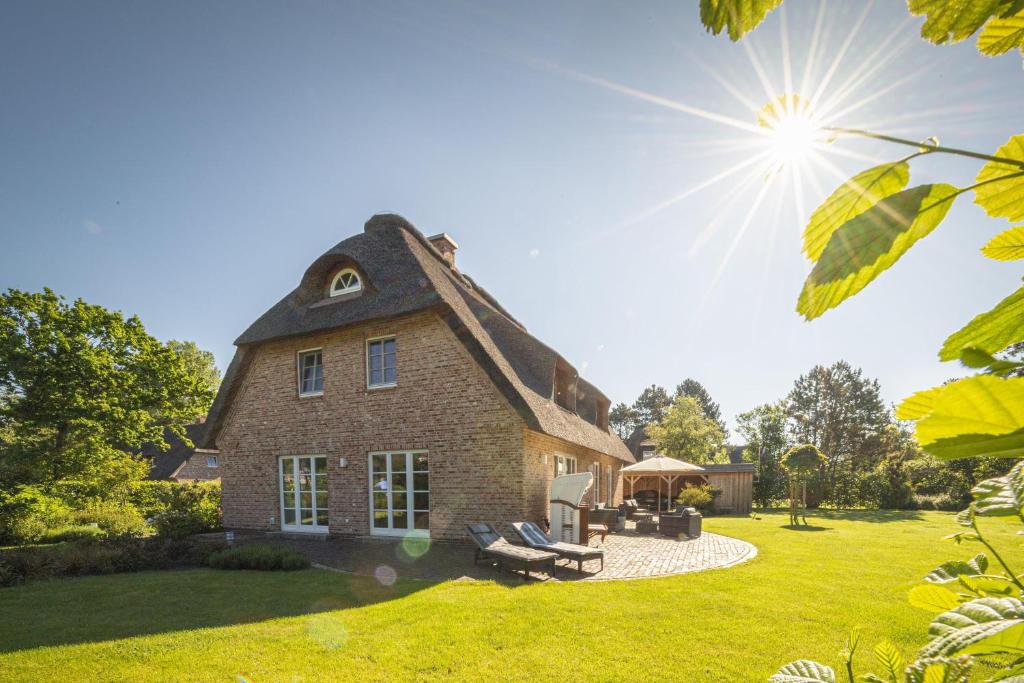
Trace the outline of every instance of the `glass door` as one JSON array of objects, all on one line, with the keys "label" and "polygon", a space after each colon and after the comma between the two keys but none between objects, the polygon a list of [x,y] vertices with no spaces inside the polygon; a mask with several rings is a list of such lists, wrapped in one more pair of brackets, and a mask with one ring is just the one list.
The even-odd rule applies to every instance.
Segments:
[{"label": "glass door", "polygon": [[428,454],[422,451],[386,452],[370,454],[370,489],[371,535],[429,536],[430,500]]},{"label": "glass door", "polygon": [[328,529],[329,512],[328,501],[327,458],[322,456],[286,456],[279,459],[279,467],[281,502],[281,529],[289,531],[314,532],[326,533]]}]

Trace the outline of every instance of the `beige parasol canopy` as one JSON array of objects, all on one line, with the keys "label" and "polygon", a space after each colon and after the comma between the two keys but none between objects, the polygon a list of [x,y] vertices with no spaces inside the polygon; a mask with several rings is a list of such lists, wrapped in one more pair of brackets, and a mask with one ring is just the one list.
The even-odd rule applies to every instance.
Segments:
[{"label": "beige parasol canopy", "polygon": [[630,485],[630,497],[633,493],[633,484],[639,479],[650,477],[655,477],[659,480],[658,491],[658,510],[660,513],[661,481],[666,482],[668,489],[668,495],[671,495],[672,484],[677,478],[697,476],[705,477],[707,471],[699,466],[662,455],[659,455],[622,468],[621,474]]}]

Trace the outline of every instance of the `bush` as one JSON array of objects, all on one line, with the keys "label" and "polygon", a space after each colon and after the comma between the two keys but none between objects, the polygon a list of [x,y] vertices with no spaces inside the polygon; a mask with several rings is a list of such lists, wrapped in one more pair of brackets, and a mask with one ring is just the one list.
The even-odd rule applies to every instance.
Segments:
[{"label": "bush", "polygon": [[710,486],[705,484],[697,486],[687,484],[679,493],[675,501],[678,506],[685,507],[693,507],[699,510],[704,510],[709,507],[715,497],[715,493]]},{"label": "bush", "polygon": [[219,482],[192,482],[190,483],[177,483],[161,489],[159,494],[164,508],[153,517],[153,523],[159,535],[169,538],[184,538],[191,535],[221,529],[220,488]]},{"label": "bush", "polygon": [[307,557],[296,550],[283,546],[260,544],[251,544],[228,549],[214,554],[209,557],[209,565],[214,568],[221,569],[250,569],[268,571],[288,571],[308,568],[310,563]]},{"label": "bush", "polygon": [[35,487],[25,486],[11,493],[0,493],[0,545],[9,545],[33,543],[38,542],[50,529],[66,526],[72,521],[72,511],[63,501],[47,494]]},{"label": "bush", "polygon": [[9,549],[0,553],[0,586],[4,586],[57,577],[141,571],[205,565],[212,554],[224,548],[223,543],[194,540],[181,541],[156,538],[141,539],[128,537],[114,539],[83,541],[56,546]]},{"label": "bush", "polygon": [[107,536],[117,536],[140,537],[147,533],[148,528],[145,520],[137,508],[129,503],[125,504],[119,504],[112,501],[90,500],[85,509],[75,513],[76,521],[82,525],[96,524]]},{"label": "bush", "polygon": [[38,542],[51,544],[55,543],[70,542],[88,540],[95,540],[103,538],[108,534],[97,526],[83,525],[73,525],[47,530]]},{"label": "bush", "polygon": [[937,494],[914,494],[911,499],[909,508],[919,510],[960,511],[964,507],[959,499],[945,493]]}]

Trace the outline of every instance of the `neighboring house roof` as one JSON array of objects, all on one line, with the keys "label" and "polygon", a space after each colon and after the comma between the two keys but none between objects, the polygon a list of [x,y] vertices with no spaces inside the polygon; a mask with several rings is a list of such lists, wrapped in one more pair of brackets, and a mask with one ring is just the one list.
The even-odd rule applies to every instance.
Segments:
[{"label": "neighboring house roof", "polygon": [[633,432],[626,441],[627,447],[635,457],[639,457],[641,445],[656,445],[654,441],[647,436],[646,427],[642,425],[635,428]]},{"label": "neighboring house roof", "polygon": [[[142,456],[152,459],[152,464],[149,479],[169,479],[175,476],[181,468],[195,452],[195,448],[188,446],[169,429],[165,429],[163,435],[164,440],[168,443],[169,449],[161,452],[155,444],[145,444],[140,451]],[[202,436],[204,424],[190,424],[185,426],[185,432],[190,440],[197,445]]]},{"label": "neighboring house roof", "polygon": [[[253,355],[253,346],[276,339],[324,331],[421,311],[436,311],[531,429],[631,462],[635,460],[619,436],[588,421],[599,413],[598,402],[608,405],[608,399],[592,384],[578,378],[575,414],[553,403],[555,364],[571,367],[558,353],[535,338],[494,299],[473,280],[448,263],[434,246],[404,218],[389,213],[371,217],[362,233],[346,239],[319,257],[304,273],[300,285],[255,321],[234,343],[238,347],[207,420],[208,427],[200,446],[213,449],[223,421]],[[355,268],[363,280],[363,292],[330,300],[326,295],[329,277],[343,267]]]},{"label": "neighboring house roof", "polygon": [[726,448],[730,464],[741,464],[746,462],[743,457],[743,453],[747,446],[729,445]]}]

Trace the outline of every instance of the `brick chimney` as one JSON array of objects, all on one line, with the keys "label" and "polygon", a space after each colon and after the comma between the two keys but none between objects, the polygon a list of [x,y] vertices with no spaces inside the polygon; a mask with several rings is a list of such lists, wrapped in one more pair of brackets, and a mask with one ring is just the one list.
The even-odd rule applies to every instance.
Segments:
[{"label": "brick chimney", "polygon": [[445,260],[451,267],[455,268],[455,253],[458,248],[458,244],[446,233],[440,233],[427,238],[430,243],[439,251]]}]

